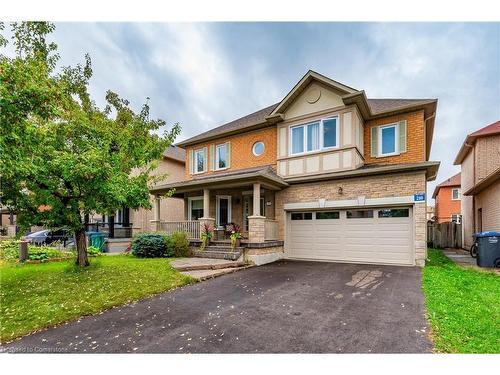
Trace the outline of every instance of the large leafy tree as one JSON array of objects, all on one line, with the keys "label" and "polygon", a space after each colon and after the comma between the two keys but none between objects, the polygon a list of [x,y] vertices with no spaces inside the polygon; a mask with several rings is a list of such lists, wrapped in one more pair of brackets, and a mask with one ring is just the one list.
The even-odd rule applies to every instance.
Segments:
[{"label": "large leafy tree", "polygon": [[[107,105],[104,110],[99,109],[91,99],[88,92],[88,86],[92,73],[90,56],[86,55],[84,64],[57,69],[59,57],[56,44],[47,42],[47,36],[55,29],[53,24],[42,22],[11,23],[13,45],[17,54],[10,57],[4,52],[0,52],[0,168],[2,203],[17,211],[21,227],[41,224],[53,228],[66,226],[75,232],[77,250],[77,263],[82,266],[88,265],[84,227],[82,217],[93,212],[112,214],[121,207],[127,206],[135,209],[141,207],[150,208],[148,185],[163,176],[152,177],[150,173],[163,152],[173,141],[181,128],[176,124],[159,136],[159,129],[165,127],[166,121],[149,119],[149,105],[145,103],[137,114],[130,107],[129,103],[110,90],[106,94]],[[0,34],[0,47],[2,51],[7,45],[8,39]],[[0,25],[1,32],[5,25]]]}]

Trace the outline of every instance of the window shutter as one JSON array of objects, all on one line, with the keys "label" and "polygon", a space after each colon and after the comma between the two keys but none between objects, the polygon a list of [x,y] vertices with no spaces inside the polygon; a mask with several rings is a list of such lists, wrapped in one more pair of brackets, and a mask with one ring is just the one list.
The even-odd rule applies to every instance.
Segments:
[{"label": "window shutter", "polygon": [[195,150],[191,149],[189,151],[189,173],[192,174],[194,173],[194,151]]},{"label": "window shutter", "polygon": [[208,169],[208,148],[206,147],[204,147],[204,167],[203,171],[206,172]]},{"label": "window shutter", "polygon": [[371,128],[371,157],[377,157],[378,155],[378,128],[379,127],[375,126]]},{"label": "window shutter", "polygon": [[230,168],[231,160],[231,144],[232,143],[228,142],[226,147],[228,148],[226,148],[227,154],[227,168]]},{"label": "window shutter", "polygon": [[211,144],[213,145],[210,145],[210,154],[209,158],[210,162],[210,171],[216,170],[215,169],[216,156],[215,153],[215,145]]},{"label": "window shutter", "polygon": [[399,153],[403,153],[407,151],[406,142],[407,144],[407,129],[406,122],[405,120],[399,122]]}]

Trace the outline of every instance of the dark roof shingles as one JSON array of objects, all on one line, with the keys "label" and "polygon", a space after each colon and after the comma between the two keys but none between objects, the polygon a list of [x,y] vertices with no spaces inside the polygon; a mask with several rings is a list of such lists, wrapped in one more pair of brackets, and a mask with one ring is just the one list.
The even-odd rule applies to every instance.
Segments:
[{"label": "dark roof shingles", "polygon": [[179,147],[175,146],[172,145],[164,151],[163,156],[167,158],[173,159],[178,161],[185,162],[185,150]]},{"label": "dark roof shingles", "polygon": [[[230,122],[197,135],[179,143],[181,145],[187,143],[191,143],[204,140],[215,136],[222,135],[228,132],[235,131],[263,123],[267,116],[281,103],[277,103],[250,114],[242,117]],[[374,115],[388,111],[401,109],[410,105],[427,104],[433,102],[435,99],[368,99],[368,104],[372,113]]]},{"label": "dark roof shingles", "polygon": [[186,142],[194,142],[229,132],[234,131],[255,125],[264,122],[266,117],[276,108],[279,103],[277,103],[263,109],[242,117],[220,126],[212,129],[181,142],[180,141],[180,145]]}]

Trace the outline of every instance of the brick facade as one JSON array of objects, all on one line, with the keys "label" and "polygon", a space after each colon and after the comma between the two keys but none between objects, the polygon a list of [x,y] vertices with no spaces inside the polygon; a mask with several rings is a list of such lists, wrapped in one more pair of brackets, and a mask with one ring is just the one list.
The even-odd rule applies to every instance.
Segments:
[{"label": "brick facade", "polygon": [[[425,135],[424,110],[395,116],[385,117],[365,122],[364,131],[364,150],[365,164],[386,163],[390,164],[405,163],[414,163],[426,161],[425,148]],[[399,155],[383,157],[371,157],[371,127],[385,125],[397,122],[407,120],[407,151]]]},{"label": "brick facade", "polygon": [[449,222],[451,221],[452,215],[461,215],[461,203],[460,199],[456,200],[452,200],[452,189],[460,188],[460,186],[443,186],[445,187],[440,187],[436,199],[435,214],[438,223]]},{"label": "brick facade", "polygon": [[[210,154],[210,146],[230,142],[231,146],[230,167],[221,171],[211,171],[207,167],[207,172],[200,174],[196,174],[196,176],[205,176],[211,174],[215,175],[222,172],[227,172],[236,170],[269,165],[276,167],[277,149],[277,130],[275,125],[271,125],[266,128],[221,138],[214,141],[206,142],[186,147],[186,163],[185,176],[188,180],[194,178],[189,173],[189,160],[190,150],[194,150],[207,147],[208,154],[208,162],[213,157]],[[252,151],[253,145],[259,141],[263,142],[265,147],[264,153],[260,156],[255,156]]]},{"label": "brick facade", "polygon": [[[315,202],[319,199],[334,200],[344,200],[355,199],[362,195],[368,198],[399,197],[407,196],[426,191],[426,181],[425,172],[412,172],[410,173],[401,173],[376,176],[326,181],[310,183],[296,184],[276,193],[275,197],[276,205],[276,215],[279,225],[280,238],[285,238],[285,222],[286,218],[284,208],[285,203]],[[426,207],[425,203],[414,204],[413,214],[415,223],[415,261],[417,265],[423,266],[426,258]],[[342,187],[342,195],[337,191]]]}]

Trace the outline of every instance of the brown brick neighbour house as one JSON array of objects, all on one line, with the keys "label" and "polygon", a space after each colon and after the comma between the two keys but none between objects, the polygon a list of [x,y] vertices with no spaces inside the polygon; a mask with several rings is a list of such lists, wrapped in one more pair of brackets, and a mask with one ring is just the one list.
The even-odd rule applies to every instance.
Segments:
[{"label": "brown brick neighbour house", "polygon": [[[174,197],[185,199],[185,219],[174,226],[188,231],[193,239],[199,236],[200,223],[208,223],[216,228],[215,233],[223,236],[230,222],[241,226],[250,261],[260,264],[283,258],[343,262],[408,265],[423,265],[426,255],[426,183],[435,178],[440,162],[429,161],[437,103],[437,99],[368,99],[365,93],[314,72],[310,70],[280,102],[181,142],[177,146],[186,149],[185,181],[157,185],[151,192],[158,196],[157,205],[163,192],[175,189]],[[171,224],[161,221],[161,210],[157,209],[155,220],[159,230],[173,230]]]},{"label": "brown brick neighbour house", "polygon": [[473,233],[487,231],[500,231],[500,120],[479,130],[468,135],[459,151],[454,163],[461,166],[462,204],[461,208],[462,216],[463,244],[467,248],[473,245]]},{"label": "brown brick neighbour house", "polygon": [[[86,223],[88,230],[96,230],[107,232],[111,238],[115,238],[117,242],[121,242],[117,239],[124,239],[125,247],[129,244],[130,238],[135,233],[155,230],[153,210],[142,208],[135,210],[124,207],[112,215],[104,215],[96,214],[86,218]],[[162,183],[171,183],[184,180],[185,174],[185,150],[171,145],[163,154],[162,158],[158,162],[158,166],[151,174],[157,176],[167,174],[167,177],[163,179]],[[176,221],[184,219],[184,200],[178,198],[174,199],[165,199],[160,202],[160,219],[164,221]],[[155,206],[155,198],[153,194],[151,197],[151,203]]]},{"label": "brown brick neighbour house", "polygon": [[459,173],[437,185],[432,196],[435,200],[435,215],[437,223],[452,222],[461,223],[461,174]]}]

